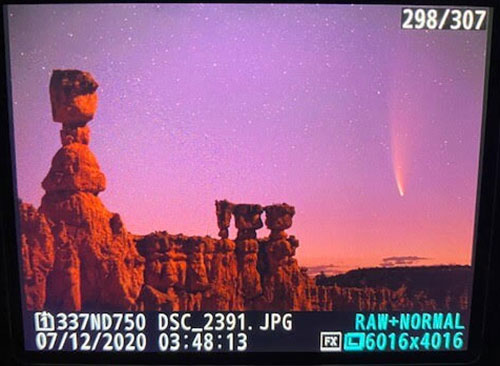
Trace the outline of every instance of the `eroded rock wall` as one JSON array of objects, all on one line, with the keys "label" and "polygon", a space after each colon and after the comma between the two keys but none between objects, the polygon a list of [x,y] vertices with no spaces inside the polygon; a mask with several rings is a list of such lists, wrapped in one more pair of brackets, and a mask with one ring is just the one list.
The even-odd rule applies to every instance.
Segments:
[{"label": "eroded rock wall", "polygon": [[[49,308],[68,311],[86,309],[115,310],[133,310],[137,308],[136,301],[143,286],[144,260],[136,250],[135,243],[125,228],[118,214],[108,211],[97,195],[105,189],[106,181],[95,157],[89,147],[90,131],[86,123],[93,118],[97,105],[97,83],[90,74],[76,70],[54,70],[50,84],[50,94],[54,121],[62,123],[61,138],[61,147],[52,160],[50,170],[41,184],[45,192],[39,209],[21,208],[22,214],[32,219],[21,219],[23,261],[26,278],[35,278],[37,285],[27,287],[27,309]],[[38,233],[33,229],[33,225],[39,225]]]},{"label": "eroded rock wall", "polygon": [[23,282],[23,290],[26,307],[30,310],[39,309],[43,308],[47,298],[47,277],[54,267],[55,257],[54,238],[49,224],[44,215],[39,213],[35,207],[30,204],[19,202],[19,215],[21,231],[21,255]]},{"label": "eroded rock wall", "polygon": [[[238,233],[234,241],[227,238],[227,229],[230,223],[226,216],[225,225],[219,225],[221,238],[217,239],[209,237],[174,235],[163,232],[156,232],[137,239],[137,248],[146,261],[145,282],[139,301],[142,309],[149,310],[311,310],[311,304],[306,292],[310,282],[308,277],[299,267],[297,261],[293,258],[298,242],[294,237],[289,237],[284,233],[277,239],[268,238],[257,239],[256,230],[263,226],[260,216],[264,210],[260,205],[230,204],[224,206],[235,208],[234,212]],[[221,205],[217,204],[217,214],[226,215],[226,211],[219,209]]]}]

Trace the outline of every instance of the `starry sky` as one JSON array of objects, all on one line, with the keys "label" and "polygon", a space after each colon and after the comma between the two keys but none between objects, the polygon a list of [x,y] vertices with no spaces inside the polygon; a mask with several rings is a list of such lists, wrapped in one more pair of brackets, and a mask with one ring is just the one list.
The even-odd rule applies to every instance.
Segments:
[{"label": "starry sky", "polygon": [[[286,202],[297,207],[293,227],[287,231],[300,239],[297,255],[300,264],[343,271],[354,267],[407,264],[470,264],[478,166],[486,45],[485,31],[401,31],[399,6],[268,5],[244,4],[207,5],[193,4],[122,4],[60,5],[9,5],[8,14],[18,192],[21,199],[39,206],[43,192],[41,183],[58,148],[60,124],[52,122],[48,89],[51,69],[76,68],[92,72],[99,84],[99,108],[91,125],[91,146],[109,183],[99,196],[111,211],[120,213],[128,230],[141,235],[156,230],[193,235],[217,235],[214,200],[227,199],[237,203],[268,204]],[[265,227],[257,235],[268,235]],[[232,224],[230,237],[237,233]]]}]

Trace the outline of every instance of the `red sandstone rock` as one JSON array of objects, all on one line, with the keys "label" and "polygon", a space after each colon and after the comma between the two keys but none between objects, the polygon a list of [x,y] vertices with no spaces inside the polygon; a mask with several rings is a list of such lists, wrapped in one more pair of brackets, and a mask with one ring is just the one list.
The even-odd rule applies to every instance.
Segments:
[{"label": "red sandstone rock", "polygon": [[162,292],[158,290],[152,286],[148,285],[144,285],[139,299],[141,306],[140,308],[143,312],[144,310],[151,311],[180,311],[180,300],[173,288],[168,288],[166,292]]},{"label": "red sandstone rock", "polygon": [[69,192],[89,192],[96,195],[105,189],[106,182],[104,174],[100,170],[99,166],[95,157],[87,145],[76,143],[64,146],[60,149],[53,158],[51,167],[48,174],[42,183],[42,186],[47,193],[60,191]]},{"label": "red sandstone rock", "polygon": [[237,240],[252,239],[256,239],[256,230],[262,227],[263,225],[261,217],[263,210],[262,206],[257,204],[238,204],[233,207],[233,212],[235,219],[235,225],[238,229]]},{"label": "red sandstone rock", "polygon": [[181,291],[180,294],[180,305],[181,309],[185,309],[191,311],[200,311],[204,309],[202,309],[203,293],[201,292],[197,292],[193,293],[189,292],[185,292]]},{"label": "red sandstone rock", "polygon": [[97,107],[97,95],[95,92],[98,87],[97,83],[89,73],[78,70],[53,70],[50,82],[50,95],[53,118],[54,121],[69,125],[82,126],[93,118]]},{"label": "red sandstone rock", "polygon": [[243,298],[238,290],[240,275],[238,271],[238,262],[235,253],[235,243],[228,239],[222,239],[214,242],[213,249],[213,253],[209,254],[210,246],[207,246],[205,253],[207,264],[207,269],[210,286],[208,290],[204,293],[202,308],[205,310],[244,310]]},{"label": "red sandstone rock", "polygon": [[49,275],[47,282],[47,293],[51,295],[46,300],[45,308],[57,311],[77,311],[81,310],[80,275],[80,261],[77,249],[73,240],[68,235],[64,221],[60,221],[54,226],[53,231],[55,238],[55,258],[54,269]]},{"label": "red sandstone rock", "polygon": [[23,278],[24,280],[23,285],[26,307],[29,310],[42,310],[44,306],[46,298],[46,285],[47,277],[53,267],[55,258],[54,249],[54,239],[49,224],[44,215],[37,211],[32,205],[24,203],[19,203],[19,211],[21,234],[21,253]]},{"label": "red sandstone rock", "polygon": [[140,254],[146,259],[146,265],[144,275],[145,283],[160,291],[166,292],[170,288],[184,288],[186,281],[186,262],[187,258],[186,254],[181,252],[181,248],[171,239],[169,235],[165,233],[154,233],[142,238],[136,242]]},{"label": "red sandstone rock", "polygon": [[266,213],[266,225],[271,231],[271,238],[278,239],[281,237],[287,237],[285,230],[290,228],[292,225],[292,219],[295,213],[295,208],[285,203],[281,204],[278,204],[267,206],[264,209]]},{"label": "red sandstone rock", "polygon": [[136,300],[140,294],[144,280],[144,260],[138,253],[132,236],[128,234],[119,215],[108,211],[96,195],[105,189],[105,177],[88,146],[89,130],[83,125],[94,116],[97,84],[90,74],[74,70],[55,70],[52,77],[50,89],[54,120],[62,122],[61,141],[64,146],[55,154],[49,172],[42,185],[46,192],[42,199],[40,210],[54,225],[53,231],[56,238],[56,263],[47,286],[47,306],[67,311],[85,309],[108,310],[133,310],[137,308]]},{"label": "red sandstone rock", "polygon": [[97,307],[103,309],[135,309],[135,300],[139,295],[143,282],[144,260],[139,256],[133,241],[121,224],[117,225],[116,216],[108,211],[97,197],[91,193],[83,192],[72,193],[60,192],[54,192],[45,194],[42,200],[41,211],[54,222],[65,222],[67,234],[70,238],[71,244],[78,252],[78,257],[81,263],[80,274],[80,288],[82,308]]},{"label": "red sandstone rock", "polygon": [[90,141],[90,130],[88,126],[81,127],[77,127],[70,125],[64,124],[62,129],[60,132],[61,142],[63,146],[65,146],[74,143],[78,143],[88,145]]},{"label": "red sandstone rock", "polygon": [[292,242],[283,238],[276,240],[270,238],[261,242],[260,268],[262,268],[262,279],[263,297],[256,303],[256,308],[260,310],[270,309],[277,310],[285,308],[296,311],[303,311],[312,310],[312,306],[309,295],[311,284],[307,275],[299,266],[293,255],[298,244],[296,240]]},{"label": "red sandstone rock", "polygon": [[236,249],[238,261],[238,269],[240,276],[240,290],[245,300],[245,306],[252,308],[253,306],[253,301],[262,294],[261,274],[259,272],[257,267],[258,263],[259,243],[256,239],[245,239],[237,241],[237,245]]},{"label": "red sandstone rock", "polygon": [[215,201],[216,208],[217,222],[219,230],[219,236],[223,239],[227,239],[229,234],[228,231],[232,214],[234,208],[234,204],[226,200],[219,201]]},{"label": "red sandstone rock", "polygon": [[204,259],[205,244],[200,237],[187,237],[180,240],[182,240],[181,244],[187,255],[186,291],[191,292],[198,292],[206,290],[209,285],[207,271]]},{"label": "red sandstone rock", "polygon": [[[182,235],[170,235],[165,232],[157,232],[137,239],[137,247],[140,253],[146,258],[145,281],[146,285],[159,292],[153,302],[150,288],[145,290],[147,295],[141,294],[141,300],[145,310],[153,310],[162,306],[183,310],[194,310],[198,309],[213,310],[232,310],[243,309],[242,300],[237,291],[238,277],[236,257],[234,252],[235,244],[229,240],[217,240],[207,237],[190,237]],[[163,306],[162,301],[169,302]],[[169,294],[168,298],[163,294]]]}]

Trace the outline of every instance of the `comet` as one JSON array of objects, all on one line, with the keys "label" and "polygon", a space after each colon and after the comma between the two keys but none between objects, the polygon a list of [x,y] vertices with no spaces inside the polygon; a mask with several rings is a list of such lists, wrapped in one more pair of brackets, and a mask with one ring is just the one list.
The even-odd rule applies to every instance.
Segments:
[{"label": "comet", "polygon": [[405,174],[404,166],[405,168],[404,159],[404,144],[402,144],[402,139],[401,135],[395,132],[395,127],[392,127],[391,140],[392,165],[395,182],[400,196],[403,197],[405,194]]},{"label": "comet", "polygon": [[407,193],[407,186],[409,174],[411,170],[412,144],[419,134],[417,130],[419,111],[415,109],[419,104],[419,96],[408,86],[412,84],[406,79],[409,77],[400,70],[407,70],[409,61],[401,56],[393,75],[394,83],[390,88],[388,95],[388,121],[390,137],[390,151],[392,163],[392,167],[396,190],[400,197],[404,197]]},{"label": "comet", "polygon": [[404,132],[403,119],[399,116],[393,116],[398,118],[393,118],[391,122],[391,147],[392,165],[394,177],[398,193],[402,198],[406,192],[406,179],[408,166],[407,162],[408,134]]},{"label": "comet", "polygon": [[391,78],[392,82],[389,86],[387,103],[388,107],[388,121],[392,167],[396,190],[400,197],[407,195],[407,188],[408,181],[412,168],[411,163],[413,155],[413,149],[414,143],[420,136],[418,129],[421,112],[418,107],[422,96],[415,92],[416,89],[411,87],[414,83],[407,70],[411,69],[413,61],[411,58],[412,52],[403,52],[398,54],[391,71]]},{"label": "comet", "polygon": [[405,193],[404,194],[404,189],[403,185],[402,176],[400,173],[401,169],[398,167],[399,168],[395,169],[395,177],[398,190],[399,193],[401,197],[403,197]]},{"label": "comet", "polygon": [[398,157],[393,154],[393,169],[395,181],[399,195],[402,197],[405,195],[405,184],[404,180],[403,167],[402,165],[397,163],[397,158]]}]

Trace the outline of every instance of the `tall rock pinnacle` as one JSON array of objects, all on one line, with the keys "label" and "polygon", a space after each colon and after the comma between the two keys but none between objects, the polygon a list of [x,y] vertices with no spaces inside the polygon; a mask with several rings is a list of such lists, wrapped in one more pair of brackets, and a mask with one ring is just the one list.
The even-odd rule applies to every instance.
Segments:
[{"label": "tall rock pinnacle", "polygon": [[228,229],[230,224],[232,213],[234,208],[234,204],[226,200],[215,200],[216,210],[217,222],[219,229],[219,236],[223,239],[227,239],[229,235]]},{"label": "tall rock pinnacle", "polygon": [[106,186],[105,176],[100,170],[97,160],[88,145],[90,140],[90,130],[86,125],[94,116],[97,106],[97,83],[89,73],[76,70],[54,70],[50,82],[50,95],[54,122],[62,122],[61,139],[62,146],[53,158],[50,170],[41,184],[46,193],[43,197],[40,212],[48,218],[53,226],[55,254],[55,267],[47,279],[47,296],[46,307],[68,310],[78,310],[82,308],[111,309],[135,309],[135,302],[140,292],[143,282],[144,259],[138,254],[131,236],[126,230],[119,215],[109,212],[97,196]]}]

